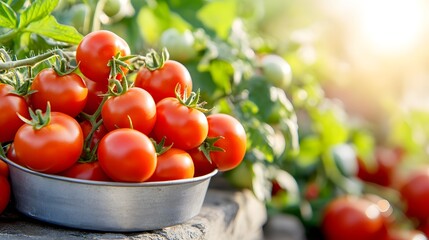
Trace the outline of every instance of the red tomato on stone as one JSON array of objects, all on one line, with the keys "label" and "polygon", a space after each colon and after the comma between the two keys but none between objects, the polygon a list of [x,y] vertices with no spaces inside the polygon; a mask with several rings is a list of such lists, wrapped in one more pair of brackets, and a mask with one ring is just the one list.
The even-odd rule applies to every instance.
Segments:
[{"label": "red tomato on stone", "polygon": [[191,157],[186,151],[179,149],[175,148],[171,148],[165,152],[157,157],[157,163],[156,170],[148,181],[162,181],[183,179],[192,178],[194,175],[194,165]]},{"label": "red tomato on stone", "polygon": [[0,214],[5,210],[10,200],[11,189],[10,186],[9,182],[5,176],[1,175],[0,176]]},{"label": "red tomato on stone", "polygon": [[120,182],[143,182],[150,178],[154,172],[157,164],[156,150],[151,140],[144,134],[136,130],[128,128],[120,128],[110,132],[103,137],[99,143],[97,154],[100,165],[104,171],[112,180]]},{"label": "red tomato on stone", "polygon": [[26,124],[20,127],[15,136],[14,145],[17,159],[26,166],[33,170],[46,173],[58,173],[72,166],[80,157],[83,147],[83,134],[78,122],[73,118],[63,113],[57,112],[52,112],[49,124],[38,130],[33,128],[33,126]]},{"label": "red tomato on stone", "polygon": [[[79,44],[76,50],[76,60],[79,65],[79,68],[82,74],[93,81],[95,81],[107,84],[110,72],[110,68],[107,63],[119,52],[121,57],[130,55],[130,49],[126,41],[114,33],[106,30],[100,30],[89,33],[85,36]],[[122,71],[126,74],[129,70],[121,66]],[[121,77],[117,76],[115,77],[119,78]]]},{"label": "red tomato on stone", "polygon": [[100,162],[96,161],[95,162],[91,162],[81,163],[80,162],[76,163],[72,166],[66,170],[60,173],[59,175],[74,178],[86,180],[103,181],[111,181],[111,180],[104,172],[99,164],[99,163]]},{"label": "red tomato on stone", "polygon": [[174,144],[173,147],[185,150],[189,150],[197,147],[204,141],[207,136],[208,130],[208,124],[206,116],[200,111],[194,108],[191,108],[184,105],[176,98],[169,97],[163,99],[156,104],[157,119],[152,134],[157,142],[161,141],[165,137],[165,141],[166,145]]},{"label": "red tomato on stone", "polygon": [[44,111],[46,110],[47,102],[50,102],[51,107],[51,111],[64,113],[72,117],[76,117],[81,112],[85,106],[87,98],[88,90],[84,81],[79,75],[72,73],[61,76],[56,73],[54,69],[50,68],[48,69],[44,69],[36,75],[29,89],[37,91],[29,95],[29,102],[33,109],[40,109]]},{"label": "red tomato on stone", "polygon": [[5,84],[0,84],[0,138],[0,143],[9,142],[13,140],[16,132],[24,123],[18,116],[17,113],[25,117],[25,118],[29,118],[28,106],[24,98],[10,92],[13,91],[13,87],[9,85]]},{"label": "red tomato on stone", "polygon": [[194,176],[196,177],[198,176],[202,176],[207,174],[210,173],[216,169],[216,165],[214,164],[209,162],[209,160],[205,157],[204,153],[197,148],[193,148],[193,149],[187,151],[190,155],[193,161],[195,170]]},{"label": "red tomato on stone", "polygon": [[119,128],[132,128],[148,135],[154,127],[157,115],[156,112],[156,105],[151,95],[143,89],[139,88],[130,88],[127,92],[121,95],[110,97],[104,104],[102,108],[101,114],[105,127],[110,131]]},{"label": "red tomato on stone", "polygon": [[403,184],[399,189],[401,197],[405,205],[406,212],[407,216],[417,219],[421,221],[429,221],[429,203],[428,205],[429,197],[429,168],[427,167],[424,169],[420,170],[410,173],[409,178],[405,179]]},{"label": "red tomato on stone", "polygon": [[386,235],[383,218],[376,204],[366,199],[355,196],[342,196],[332,200],[326,207],[322,219],[322,230],[327,240],[363,240],[361,239],[370,240],[377,240],[382,239]]},{"label": "red tomato on stone", "polygon": [[153,97],[156,103],[165,98],[170,97],[175,97],[175,93],[176,85],[180,84],[181,93],[183,93],[185,89],[188,96],[192,91],[192,81],[191,76],[189,72],[185,66],[179,62],[172,60],[167,60],[161,68],[156,70],[152,71],[146,68],[141,68],[138,73],[135,80],[135,86],[142,88],[148,91]]},{"label": "red tomato on stone", "polygon": [[210,151],[210,158],[220,171],[225,171],[230,170],[234,168],[240,164],[243,159],[246,152],[246,143],[247,139],[245,131],[243,127],[239,121],[233,117],[229,115],[225,114],[212,114],[207,117],[209,129],[208,132],[208,138],[223,137],[215,142],[214,146],[224,149],[224,151]]},{"label": "red tomato on stone", "polygon": [[95,113],[102,101],[103,97],[102,95],[106,93],[108,89],[108,88],[107,84],[93,81],[86,78],[84,80],[86,84],[88,90],[88,94],[86,103],[84,108],[83,111],[84,112],[91,115]]}]

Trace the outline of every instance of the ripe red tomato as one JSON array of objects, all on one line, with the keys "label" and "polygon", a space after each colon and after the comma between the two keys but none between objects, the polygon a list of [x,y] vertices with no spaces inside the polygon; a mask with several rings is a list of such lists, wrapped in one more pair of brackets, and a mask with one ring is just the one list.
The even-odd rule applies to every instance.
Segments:
[{"label": "ripe red tomato", "polygon": [[79,75],[72,73],[61,76],[56,73],[54,69],[48,68],[49,69],[44,69],[37,74],[32,83],[30,89],[36,91],[29,96],[29,102],[33,109],[40,109],[44,111],[46,110],[47,103],[49,100],[51,107],[51,111],[64,113],[72,117],[76,117],[83,109],[86,103],[88,91],[84,81]]},{"label": "ripe red tomato", "polygon": [[[92,149],[107,133],[108,132],[104,125],[100,125],[94,132],[91,140],[90,149]],[[79,123],[81,127],[84,138],[85,139],[86,139],[92,129],[92,126],[90,122],[91,121],[85,120]]]},{"label": "ripe red tomato", "polygon": [[191,157],[186,151],[179,149],[175,148],[171,148],[165,152],[157,157],[157,165],[155,171],[148,181],[162,181],[183,179],[192,178],[194,175],[194,165]]},{"label": "ripe red tomato", "polygon": [[208,130],[208,124],[206,116],[200,111],[194,108],[190,108],[184,105],[176,98],[168,97],[170,98],[165,98],[156,104],[157,119],[153,131],[154,138],[158,142],[162,140],[165,136],[165,141],[166,145],[174,144],[173,147],[185,150],[189,150],[197,147],[204,141],[207,136]]},{"label": "ripe red tomato", "polygon": [[84,112],[91,115],[95,113],[101,103],[103,98],[102,94],[106,93],[108,89],[108,85],[104,83],[97,82],[84,78],[88,91],[87,100],[84,108],[83,111]]},{"label": "ripe red tomato", "polygon": [[19,128],[19,127],[25,123],[18,117],[17,113],[25,117],[25,118],[29,118],[28,106],[24,98],[10,92],[13,91],[13,87],[9,85],[5,84],[0,84],[0,138],[0,143],[13,141],[16,132]]},{"label": "ripe red tomato", "polygon": [[214,146],[224,149],[224,151],[210,151],[210,157],[211,159],[220,171],[225,171],[230,170],[234,168],[240,164],[243,159],[246,152],[246,134],[244,129],[240,122],[232,116],[225,114],[212,114],[207,117],[209,129],[208,132],[208,137],[212,138],[221,136],[222,138],[215,142]]},{"label": "ripe red tomato", "polygon": [[410,173],[409,178],[405,179],[403,184],[399,189],[401,197],[404,202],[406,210],[406,214],[410,217],[416,218],[421,221],[425,221],[429,220],[429,203],[428,205],[429,197],[429,168],[427,167],[424,169],[420,170]]},{"label": "ripe red tomato", "polygon": [[147,180],[154,173],[157,163],[157,159],[155,147],[149,138],[144,134],[136,130],[127,128],[120,128],[110,132],[103,137],[99,143],[97,154],[100,165],[106,174],[115,181],[124,182],[142,182]]},{"label": "ripe red tomato", "polygon": [[132,128],[148,135],[152,130],[155,124],[156,118],[156,105],[151,95],[146,90],[139,88],[130,88],[127,92],[121,95],[110,97],[104,104],[102,108],[101,114],[103,121],[103,123],[108,130],[111,131],[117,128],[131,128],[130,124],[132,123]]},{"label": "ripe red tomato", "polygon": [[216,165],[213,164],[213,161],[212,163],[205,157],[204,153],[197,148],[194,148],[187,151],[191,157],[193,161],[195,170],[194,176],[196,177],[198,176],[202,176],[207,174],[210,173],[216,169]]},{"label": "ripe red tomato", "polygon": [[148,91],[153,97],[156,103],[165,98],[170,97],[175,97],[175,93],[176,85],[180,83],[182,94],[186,88],[187,96],[192,92],[192,81],[191,76],[189,72],[185,66],[179,62],[172,60],[167,60],[164,64],[162,68],[152,71],[146,68],[141,68],[138,73],[135,80],[135,86],[142,88]]},{"label": "ripe red tomato", "polygon": [[88,180],[101,181],[111,181],[111,179],[105,174],[100,165],[98,161],[93,161],[95,162],[88,162],[82,163],[78,162],[76,163],[72,166],[59,174],[59,175],[68,177],[73,178]]},{"label": "ripe red tomato", "polygon": [[357,176],[362,180],[378,184],[384,186],[391,186],[395,171],[402,160],[402,151],[398,148],[390,148],[386,147],[378,146],[375,151],[375,164],[374,169],[368,168],[363,162],[363,160],[358,157],[358,172]]},{"label": "ripe red tomato", "polygon": [[351,240],[378,240],[385,236],[385,230],[383,222],[383,218],[376,204],[366,199],[355,196],[342,196],[332,200],[326,207],[322,219],[322,230],[327,240],[342,240],[346,239]]},{"label": "ripe red tomato", "polygon": [[14,141],[14,145],[17,158],[27,167],[36,171],[48,173],[58,173],[72,166],[79,158],[81,154],[83,146],[83,134],[78,122],[73,118],[63,113],[57,112],[52,112],[49,124],[38,130],[34,129],[32,125],[26,124],[20,127],[16,134]]},{"label": "ripe red tomato", "polygon": [[10,200],[10,197],[11,191],[9,182],[5,176],[0,175],[0,214],[5,210]]},{"label": "ripe red tomato", "polygon": [[[105,83],[107,84],[110,72],[110,68],[107,63],[119,52],[121,57],[130,55],[130,49],[126,41],[111,31],[103,30],[98,31],[94,31],[86,35],[79,44],[76,50],[76,60],[79,64],[79,68],[82,74],[93,81]],[[127,74],[128,69],[121,66],[122,71]],[[119,78],[118,74],[117,78]]]},{"label": "ripe red tomato", "polygon": [[0,176],[3,176],[7,178],[9,175],[9,167],[7,163],[1,160],[0,161]]}]

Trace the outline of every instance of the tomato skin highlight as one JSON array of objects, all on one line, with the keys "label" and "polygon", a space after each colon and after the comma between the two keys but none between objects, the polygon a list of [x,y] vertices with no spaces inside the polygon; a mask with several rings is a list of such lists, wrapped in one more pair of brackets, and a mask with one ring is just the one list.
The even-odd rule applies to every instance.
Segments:
[{"label": "tomato skin highlight", "polygon": [[0,214],[5,210],[10,200],[11,190],[10,184],[6,176],[0,175]]},{"label": "tomato skin highlight", "polygon": [[216,141],[214,145],[221,148],[226,151],[214,151],[210,152],[211,159],[220,171],[225,171],[230,170],[238,166],[242,161],[246,152],[246,144],[247,140],[246,133],[243,127],[239,121],[233,117],[229,115],[225,114],[214,114],[207,116],[207,118],[209,127],[208,136],[212,138],[222,136],[222,138]]},{"label": "tomato skin highlight", "polygon": [[[99,31],[94,31],[86,35],[81,41],[77,47],[76,52],[76,60],[79,64],[79,68],[82,74],[93,81],[100,82],[107,84],[110,72],[110,68],[107,63],[119,52],[121,57],[130,55],[130,49],[126,41],[111,31],[105,30],[97,30]],[[122,71],[126,74],[129,70],[121,66]],[[120,79],[120,75],[115,77]]]},{"label": "tomato skin highlight", "polygon": [[192,91],[192,81],[191,76],[189,72],[185,66],[179,62],[172,60],[167,60],[164,64],[162,68],[152,71],[146,68],[141,68],[137,74],[134,85],[137,87],[142,88],[149,92],[157,103],[161,100],[168,97],[175,97],[175,93],[176,85],[180,84],[181,91],[182,95],[186,88],[186,92],[188,97]]},{"label": "tomato skin highlight", "polygon": [[165,143],[167,145],[173,144],[173,147],[184,150],[188,150],[199,146],[204,141],[207,136],[208,130],[208,124],[206,116],[200,111],[196,109],[190,108],[180,103],[178,99],[169,97],[164,99],[157,103],[156,107],[157,115],[157,119],[152,133],[156,141],[159,142],[166,136]]},{"label": "tomato skin highlight", "polygon": [[186,151],[179,149],[175,148],[171,148],[165,152],[157,157],[157,163],[156,170],[148,181],[162,181],[183,179],[192,178],[194,175],[194,165],[191,157]]},{"label": "tomato skin highlight", "polygon": [[325,208],[322,220],[322,229],[326,239],[333,240],[342,240],[346,239],[351,240],[360,240],[364,239],[369,240],[376,240],[383,239],[386,233],[383,217],[380,212],[376,204],[366,199],[360,198],[356,196],[341,196],[331,201]]},{"label": "tomato skin highlight", "polygon": [[0,119],[0,143],[9,142],[13,140],[17,130],[25,123],[18,117],[17,113],[26,118],[29,118],[28,106],[26,100],[22,97],[10,92],[13,91],[13,87],[9,85],[0,83],[0,112],[1,110]]},{"label": "tomato skin highlight", "polygon": [[112,180],[120,182],[143,182],[150,178],[155,170],[157,163],[157,158],[155,148],[150,139],[144,134],[136,130],[127,128],[120,128],[110,132],[103,137],[99,143],[97,154],[100,165],[104,171]]},{"label": "tomato skin highlight", "polygon": [[[154,100],[148,92],[140,88],[130,88],[127,92],[121,95],[109,98],[104,104],[102,108],[101,115],[103,119],[103,123],[107,130],[111,131],[117,128],[132,128],[141,132],[147,135],[151,132],[155,124],[157,115],[156,114],[156,106]],[[132,126],[129,124],[131,120]]]},{"label": "tomato skin highlight", "polygon": [[50,102],[51,107],[51,111],[62,112],[72,117],[76,117],[81,112],[85,106],[87,99],[88,90],[84,81],[79,75],[72,73],[62,76],[57,74],[54,69],[50,68],[48,69],[44,69],[36,75],[31,85],[30,90],[34,90],[36,91],[29,96],[29,102],[33,109],[39,109],[46,110],[47,102]]},{"label": "tomato skin highlight", "polygon": [[77,163],[76,163],[72,166],[59,174],[59,175],[67,177],[86,180],[101,181],[111,181],[111,179],[105,174],[100,165],[98,161],[93,161],[95,162]]},{"label": "tomato skin highlight", "polygon": [[84,142],[83,135],[81,128],[76,120],[68,115],[58,112],[52,112],[50,123],[46,126],[38,130],[33,129],[33,125],[25,124],[18,130],[14,140],[14,145],[17,158],[20,163],[33,170],[46,173],[58,173],[68,168],[78,161],[82,151]]}]

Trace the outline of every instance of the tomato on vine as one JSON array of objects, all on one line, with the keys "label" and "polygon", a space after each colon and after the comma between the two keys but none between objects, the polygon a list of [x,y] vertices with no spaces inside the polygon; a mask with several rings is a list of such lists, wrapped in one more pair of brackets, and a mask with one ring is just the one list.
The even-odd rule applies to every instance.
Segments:
[{"label": "tomato on vine", "polygon": [[201,103],[198,103],[199,99],[199,93],[192,92],[190,97],[184,96],[183,98],[179,96],[178,90],[176,98],[170,97],[164,98],[156,104],[157,119],[152,134],[157,142],[159,142],[164,138],[167,145],[173,144],[173,147],[185,150],[189,150],[197,147],[204,141],[207,136],[208,130],[208,124],[206,116],[202,111],[208,111],[203,109]]},{"label": "tomato on vine", "polygon": [[20,96],[14,92],[14,87],[10,85],[0,83],[0,112],[1,110],[0,119],[0,143],[13,141],[16,131],[24,124],[18,116],[17,113],[28,119],[29,115],[27,103],[24,97]]},{"label": "tomato on vine", "polygon": [[56,70],[52,68],[47,68],[39,72],[34,79],[30,87],[30,90],[34,91],[29,97],[29,102],[33,109],[42,109],[44,112],[48,101],[51,106],[51,111],[56,112],[61,112],[71,116],[71,117],[75,117],[84,109],[87,99],[88,90],[84,81],[77,73],[60,73]]},{"label": "tomato on vine", "polygon": [[144,134],[136,130],[128,128],[120,128],[110,132],[103,137],[99,143],[97,154],[99,163],[103,170],[112,180],[122,182],[142,182],[147,180],[154,173],[157,163],[157,157],[155,148],[151,140]]},{"label": "tomato on vine", "polygon": [[369,200],[355,196],[348,195],[350,196],[341,196],[334,199],[326,206],[322,218],[322,228],[326,239],[333,240],[341,240],[345,239],[354,240],[360,240],[364,239],[369,240],[374,240],[383,239],[386,235],[386,230],[382,214],[376,204]]},{"label": "tomato on vine", "polygon": [[410,173],[410,174],[403,182],[399,190],[401,198],[405,205],[405,212],[409,218],[410,217],[415,218],[421,221],[429,221],[429,207],[428,203],[429,197],[429,169],[427,166],[423,168]]},{"label": "tomato on vine", "polygon": [[42,114],[41,110],[36,110],[36,113],[31,114],[33,118],[31,121],[24,119],[26,123],[18,129],[14,139],[14,146],[17,159],[27,167],[33,170],[46,173],[58,173],[68,168],[78,161],[82,151],[84,142],[83,135],[81,128],[76,120],[68,115],[60,112],[50,112],[50,108],[47,107],[46,113]]},{"label": "tomato on vine", "polygon": [[[149,92],[153,97],[156,103],[165,98],[170,97],[175,97],[177,93],[175,93],[177,85],[179,85],[181,90],[182,90],[181,94],[182,96],[185,91],[188,96],[192,93],[192,81],[191,76],[189,72],[185,66],[179,62],[172,60],[167,60],[165,56],[164,59],[160,59],[158,64],[153,67],[147,67],[141,68],[138,72],[134,83],[136,87],[142,88]],[[153,59],[157,59],[154,56]]]},{"label": "tomato on vine", "polygon": [[[111,70],[111,69],[108,65],[109,61],[111,60],[119,54],[119,58],[129,56],[130,54],[130,49],[127,42],[116,34],[107,30],[99,30],[87,34],[81,41],[77,47],[76,52],[76,60],[82,74],[93,81],[100,82],[107,84]],[[128,68],[121,66],[120,67],[124,74],[128,73]],[[120,73],[117,74],[116,79],[121,77]]]}]

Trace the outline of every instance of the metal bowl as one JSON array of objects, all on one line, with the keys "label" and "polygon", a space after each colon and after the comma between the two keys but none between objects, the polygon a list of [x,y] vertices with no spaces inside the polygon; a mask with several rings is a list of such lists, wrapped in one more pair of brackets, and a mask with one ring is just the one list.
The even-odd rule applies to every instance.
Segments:
[{"label": "metal bowl", "polygon": [[216,174],[217,170],[203,176],[190,179],[156,182],[132,183],[90,181],[40,173],[21,166],[7,159],[3,159],[9,164],[11,183],[16,209],[27,216],[50,223],[73,228],[89,230],[120,232],[130,232],[160,229],[169,226],[175,225],[186,221],[197,215],[200,211],[206,194],[211,177]]}]

